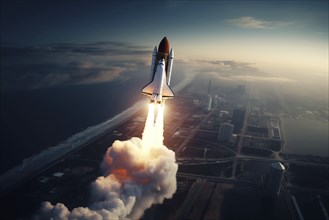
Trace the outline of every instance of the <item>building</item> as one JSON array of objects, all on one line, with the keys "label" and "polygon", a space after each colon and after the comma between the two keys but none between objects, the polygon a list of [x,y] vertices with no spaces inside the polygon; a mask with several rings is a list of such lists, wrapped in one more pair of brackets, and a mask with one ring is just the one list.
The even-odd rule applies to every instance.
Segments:
[{"label": "building", "polygon": [[213,104],[216,105],[218,104],[219,99],[217,94],[215,94],[213,100]]},{"label": "building", "polygon": [[226,122],[220,125],[220,127],[218,137],[218,141],[221,142],[226,143],[224,142],[229,142],[231,138],[234,128],[235,127],[231,124]]},{"label": "building", "polygon": [[211,110],[212,100],[212,98],[209,93],[207,103],[206,110],[209,111]]},{"label": "building", "polygon": [[232,123],[234,126],[234,131],[235,133],[239,133],[241,129],[243,126],[245,115],[245,109],[241,107],[237,108],[236,108],[233,110]]},{"label": "building", "polygon": [[277,197],[280,193],[282,185],[282,183],[285,171],[285,168],[282,163],[278,162],[274,162],[276,163],[272,163],[271,166],[270,172],[267,177],[266,179],[265,186],[264,191],[265,189],[265,195],[268,197],[273,198],[277,198]]},{"label": "building", "polygon": [[279,126],[279,123],[277,121],[273,120],[272,119],[269,123],[269,136],[272,140],[273,139],[281,140],[281,134]]},{"label": "building", "polygon": [[211,80],[209,80],[208,91],[208,98],[206,108],[207,111],[210,111],[211,109],[212,102],[212,98],[210,94],[211,86]]},{"label": "building", "polygon": [[229,113],[228,112],[228,111],[221,110],[219,114],[220,119],[227,119]]}]

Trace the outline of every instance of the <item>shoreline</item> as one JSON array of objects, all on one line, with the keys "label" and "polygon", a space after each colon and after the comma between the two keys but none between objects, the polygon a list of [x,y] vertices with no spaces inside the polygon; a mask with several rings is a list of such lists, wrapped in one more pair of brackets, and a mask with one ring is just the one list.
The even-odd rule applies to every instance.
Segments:
[{"label": "shoreline", "polygon": [[[43,150],[36,155],[24,159],[23,162],[0,175],[0,195],[4,194],[17,186],[26,179],[41,172],[55,164],[58,160],[73,151],[78,150],[91,143],[107,133],[111,129],[129,119],[144,107],[147,106],[147,99],[135,103],[129,108],[100,124],[86,128],[86,129],[73,135],[59,144]],[[183,80],[172,89],[177,92],[185,87],[194,79],[195,75],[185,75]]]}]

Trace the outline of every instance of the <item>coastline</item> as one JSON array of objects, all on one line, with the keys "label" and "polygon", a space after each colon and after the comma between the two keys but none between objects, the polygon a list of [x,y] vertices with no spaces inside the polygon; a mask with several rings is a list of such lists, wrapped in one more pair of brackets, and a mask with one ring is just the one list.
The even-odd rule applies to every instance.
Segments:
[{"label": "coastline", "polygon": [[[82,131],[73,135],[66,140],[55,146],[50,147],[31,157],[24,159],[22,163],[8,170],[0,176],[0,195],[4,194],[17,186],[26,179],[36,174],[41,172],[56,163],[61,158],[71,152],[80,149],[96,140],[100,137],[106,134],[109,130],[122,123],[130,118],[148,104],[146,99],[135,103],[129,108],[110,119],[97,125],[89,127]],[[184,79],[180,83],[173,87],[174,92],[178,92],[190,83],[194,79],[195,75],[185,75]]]}]

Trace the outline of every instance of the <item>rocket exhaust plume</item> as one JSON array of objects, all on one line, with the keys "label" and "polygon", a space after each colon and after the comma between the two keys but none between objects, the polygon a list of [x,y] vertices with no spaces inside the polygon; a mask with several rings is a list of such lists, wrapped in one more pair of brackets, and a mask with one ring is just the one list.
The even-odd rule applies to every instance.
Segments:
[{"label": "rocket exhaust plume", "polygon": [[176,175],[178,166],[175,162],[175,153],[163,145],[163,127],[164,105],[157,105],[157,112],[156,119],[154,112],[155,108],[155,104],[149,104],[148,114],[143,133],[142,138],[134,137],[129,140],[123,141],[116,140],[108,149],[101,164],[101,168],[104,174],[96,179],[91,186],[92,201],[90,207],[82,207],[74,208],[71,212],[64,204],[58,203],[54,206],[49,202],[43,202],[39,214],[33,219],[64,219],[64,220],[77,219],[139,219],[143,214],[145,210],[155,204],[161,204],[165,198],[171,198],[176,190]]},{"label": "rocket exhaust plume", "polygon": [[[147,118],[144,130],[142,140],[143,144],[147,149],[151,146],[162,146],[163,144],[163,127],[164,109],[164,105],[155,105],[154,103],[150,103],[149,105],[149,109]],[[157,115],[155,120],[155,118],[155,107],[157,107]]]}]

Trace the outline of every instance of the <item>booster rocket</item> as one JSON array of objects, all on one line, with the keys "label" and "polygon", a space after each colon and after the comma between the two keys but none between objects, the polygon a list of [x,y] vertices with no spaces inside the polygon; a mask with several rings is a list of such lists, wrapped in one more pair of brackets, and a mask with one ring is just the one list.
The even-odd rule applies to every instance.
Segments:
[{"label": "booster rocket", "polygon": [[153,51],[151,67],[150,72],[150,83],[143,87],[142,94],[149,96],[151,100],[151,103],[155,103],[162,104],[164,100],[172,98],[174,94],[170,87],[170,83],[171,77],[174,54],[173,49],[169,50],[170,46],[167,37],[164,37],[161,41],[157,50],[156,45]]}]

